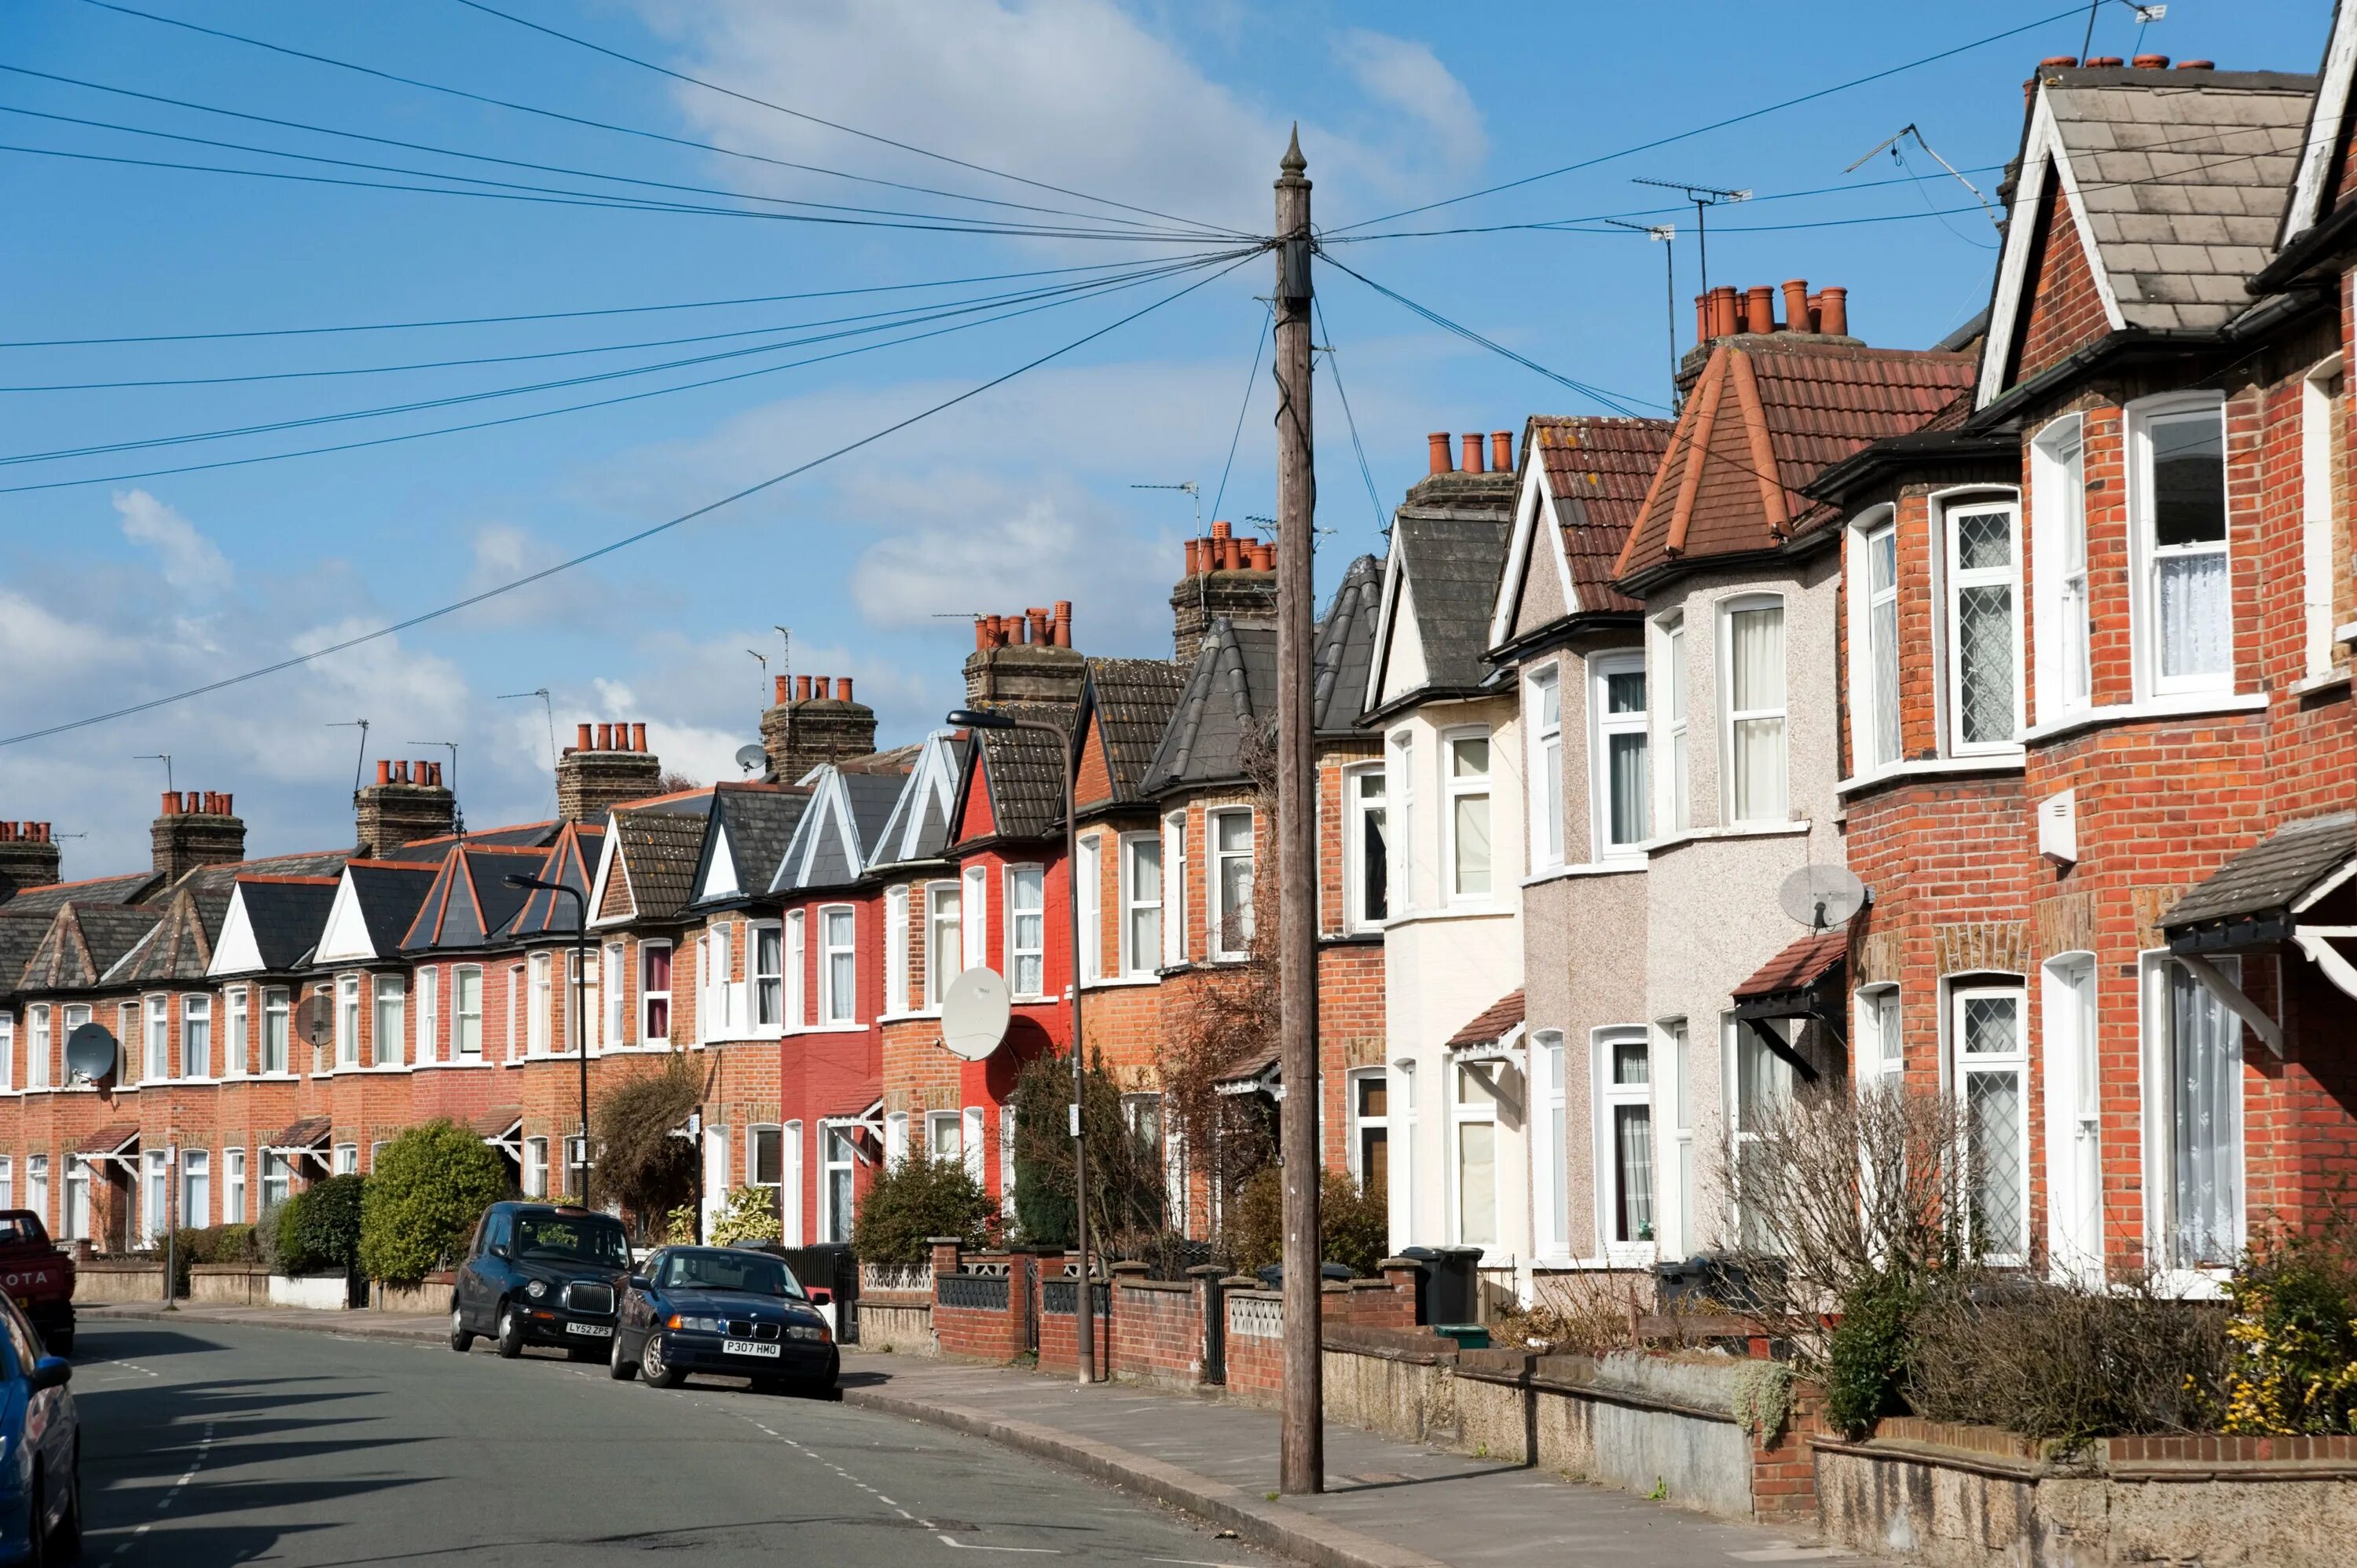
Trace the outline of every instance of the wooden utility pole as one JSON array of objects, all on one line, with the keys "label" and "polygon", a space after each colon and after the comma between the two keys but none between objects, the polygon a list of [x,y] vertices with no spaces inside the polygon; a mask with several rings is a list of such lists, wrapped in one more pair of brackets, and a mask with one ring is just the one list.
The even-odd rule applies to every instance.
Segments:
[{"label": "wooden utility pole", "polygon": [[1275,186],[1277,284],[1275,299],[1278,543],[1277,554],[1278,703],[1276,849],[1280,921],[1278,950],[1282,1102],[1284,1363],[1281,1490],[1296,1495],[1323,1491],[1319,1093],[1317,1004],[1317,799],[1312,729],[1315,500],[1311,407],[1311,191],[1296,127]]}]

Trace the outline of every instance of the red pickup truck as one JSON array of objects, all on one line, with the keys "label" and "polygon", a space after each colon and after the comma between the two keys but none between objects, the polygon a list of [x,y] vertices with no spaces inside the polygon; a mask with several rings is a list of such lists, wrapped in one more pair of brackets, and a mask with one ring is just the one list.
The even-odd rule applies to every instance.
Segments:
[{"label": "red pickup truck", "polygon": [[75,1266],[71,1257],[51,1242],[40,1216],[27,1209],[0,1209],[0,1286],[15,1298],[51,1354],[70,1358],[74,1342],[75,1320],[72,1304],[75,1283]]}]

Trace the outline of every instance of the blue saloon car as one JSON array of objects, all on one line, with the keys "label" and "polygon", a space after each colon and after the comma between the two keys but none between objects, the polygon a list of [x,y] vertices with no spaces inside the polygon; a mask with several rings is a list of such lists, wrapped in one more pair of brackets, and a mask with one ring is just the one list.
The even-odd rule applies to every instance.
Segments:
[{"label": "blue saloon car", "polygon": [[64,1359],[47,1354],[38,1337],[13,1299],[0,1291],[0,1556],[12,1563],[41,1563],[72,1558],[79,1551],[81,1527],[81,1498],[79,1476],[79,1423],[75,1402],[68,1388],[72,1368]]},{"label": "blue saloon car", "polygon": [[609,1364],[611,1376],[620,1381],[640,1374],[649,1385],[674,1388],[691,1372],[750,1378],[757,1388],[823,1392],[834,1387],[840,1359],[829,1326],[784,1262],[766,1253],[728,1247],[676,1246],[659,1249],[629,1278],[618,1315]]}]

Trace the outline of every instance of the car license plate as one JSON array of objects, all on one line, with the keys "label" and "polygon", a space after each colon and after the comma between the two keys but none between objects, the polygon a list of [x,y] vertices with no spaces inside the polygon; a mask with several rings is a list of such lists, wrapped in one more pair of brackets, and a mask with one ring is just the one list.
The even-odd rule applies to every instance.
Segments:
[{"label": "car license plate", "polygon": [[778,1359],[780,1353],[779,1344],[733,1339],[725,1339],[723,1345],[724,1354]]},{"label": "car license plate", "polygon": [[614,1330],[608,1326],[576,1322],[565,1324],[565,1333],[592,1337],[610,1337]]}]

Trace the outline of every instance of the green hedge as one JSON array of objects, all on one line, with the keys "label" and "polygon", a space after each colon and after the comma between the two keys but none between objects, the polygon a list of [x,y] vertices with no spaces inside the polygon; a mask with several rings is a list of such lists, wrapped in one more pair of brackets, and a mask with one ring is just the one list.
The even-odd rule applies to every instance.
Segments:
[{"label": "green hedge", "polygon": [[512,1192],[506,1159],[473,1133],[446,1119],[409,1128],[379,1150],[361,1210],[358,1258],[371,1277],[404,1283],[415,1283],[426,1273],[452,1264],[463,1251],[485,1209]]},{"label": "green hedge", "polygon": [[278,1210],[274,1240],[276,1267],[286,1275],[348,1271],[358,1263],[361,1236],[363,1206],[369,1179],[356,1174],[327,1177],[289,1198]]}]

